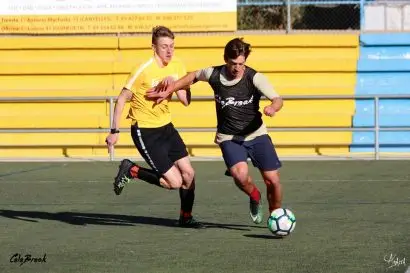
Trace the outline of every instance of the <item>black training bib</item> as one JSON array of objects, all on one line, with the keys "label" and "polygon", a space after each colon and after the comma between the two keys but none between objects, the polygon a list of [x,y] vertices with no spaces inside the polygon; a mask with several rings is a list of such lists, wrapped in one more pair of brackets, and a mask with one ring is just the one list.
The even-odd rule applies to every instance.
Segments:
[{"label": "black training bib", "polygon": [[214,91],[217,119],[217,123],[218,132],[225,134],[242,136],[256,131],[263,123],[261,114],[259,111],[259,102],[261,97],[260,93],[253,83],[253,77],[257,72],[253,69],[249,67],[246,67],[242,79],[236,84],[232,86],[226,86],[221,83],[220,76],[223,66],[216,66],[214,69],[209,79],[209,83]]}]

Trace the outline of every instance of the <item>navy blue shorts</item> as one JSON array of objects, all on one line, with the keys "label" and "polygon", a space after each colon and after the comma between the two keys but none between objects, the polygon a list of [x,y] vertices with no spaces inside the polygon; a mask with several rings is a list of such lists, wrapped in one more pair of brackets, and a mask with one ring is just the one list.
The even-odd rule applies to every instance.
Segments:
[{"label": "navy blue shorts", "polygon": [[259,136],[252,140],[248,141],[239,141],[235,140],[225,141],[219,144],[221,149],[226,166],[229,168],[240,162],[247,162],[247,159],[250,158],[254,166],[263,171],[269,171],[278,169],[282,166],[270,137],[271,136],[264,134],[266,135]]}]

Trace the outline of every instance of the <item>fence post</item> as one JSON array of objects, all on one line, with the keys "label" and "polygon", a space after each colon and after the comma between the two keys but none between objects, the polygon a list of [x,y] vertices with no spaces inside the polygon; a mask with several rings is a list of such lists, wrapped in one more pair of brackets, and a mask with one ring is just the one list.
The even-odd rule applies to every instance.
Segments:
[{"label": "fence post", "polygon": [[364,27],[364,18],[365,10],[364,12],[365,4],[365,0],[360,0],[360,32],[362,32]]},{"label": "fence post", "polygon": [[374,104],[375,120],[375,132],[374,130],[375,136],[375,159],[378,160],[379,160],[379,122],[379,97],[377,96],[375,96]]},{"label": "fence post", "polygon": [[[113,101],[113,97],[109,97],[109,119],[110,129],[114,127],[112,127],[113,123],[114,105]],[[114,159],[114,147],[113,145],[111,149],[109,149],[109,157],[110,161],[113,161]]]},{"label": "fence post", "polygon": [[286,0],[287,8],[287,17],[286,32],[289,33],[290,33],[291,29],[292,29],[291,22],[291,5],[290,1],[292,0]]}]

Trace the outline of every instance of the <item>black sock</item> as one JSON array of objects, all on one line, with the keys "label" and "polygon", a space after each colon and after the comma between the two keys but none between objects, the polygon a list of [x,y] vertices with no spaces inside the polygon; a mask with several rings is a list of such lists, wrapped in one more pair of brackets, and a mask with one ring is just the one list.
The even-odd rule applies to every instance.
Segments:
[{"label": "black sock", "polygon": [[192,216],[193,215],[191,215],[195,197],[195,185],[193,184],[190,189],[185,189],[181,188],[180,187],[179,192],[181,203],[181,216],[185,218],[188,218]]},{"label": "black sock", "polygon": [[139,167],[137,175],[137,178],[142,180],[146,182],[157,186],[162,187],[160,183],[160,178],[163,177],[156,172],[154,170],[141,167]]}]

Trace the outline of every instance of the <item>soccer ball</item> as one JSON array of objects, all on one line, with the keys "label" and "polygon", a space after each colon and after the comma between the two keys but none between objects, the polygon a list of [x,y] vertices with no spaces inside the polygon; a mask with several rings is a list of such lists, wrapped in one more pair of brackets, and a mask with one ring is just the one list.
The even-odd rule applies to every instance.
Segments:
[{"label": "soccer ball", "polygon": [[284,208],[279,208],[272,211],[272,212],[268,219],[267,224],[269,230],[277,237],[284,237],[289,235],[294,230],[296,223],[296,219],[293,213],[293,212],[288,209]]}]

